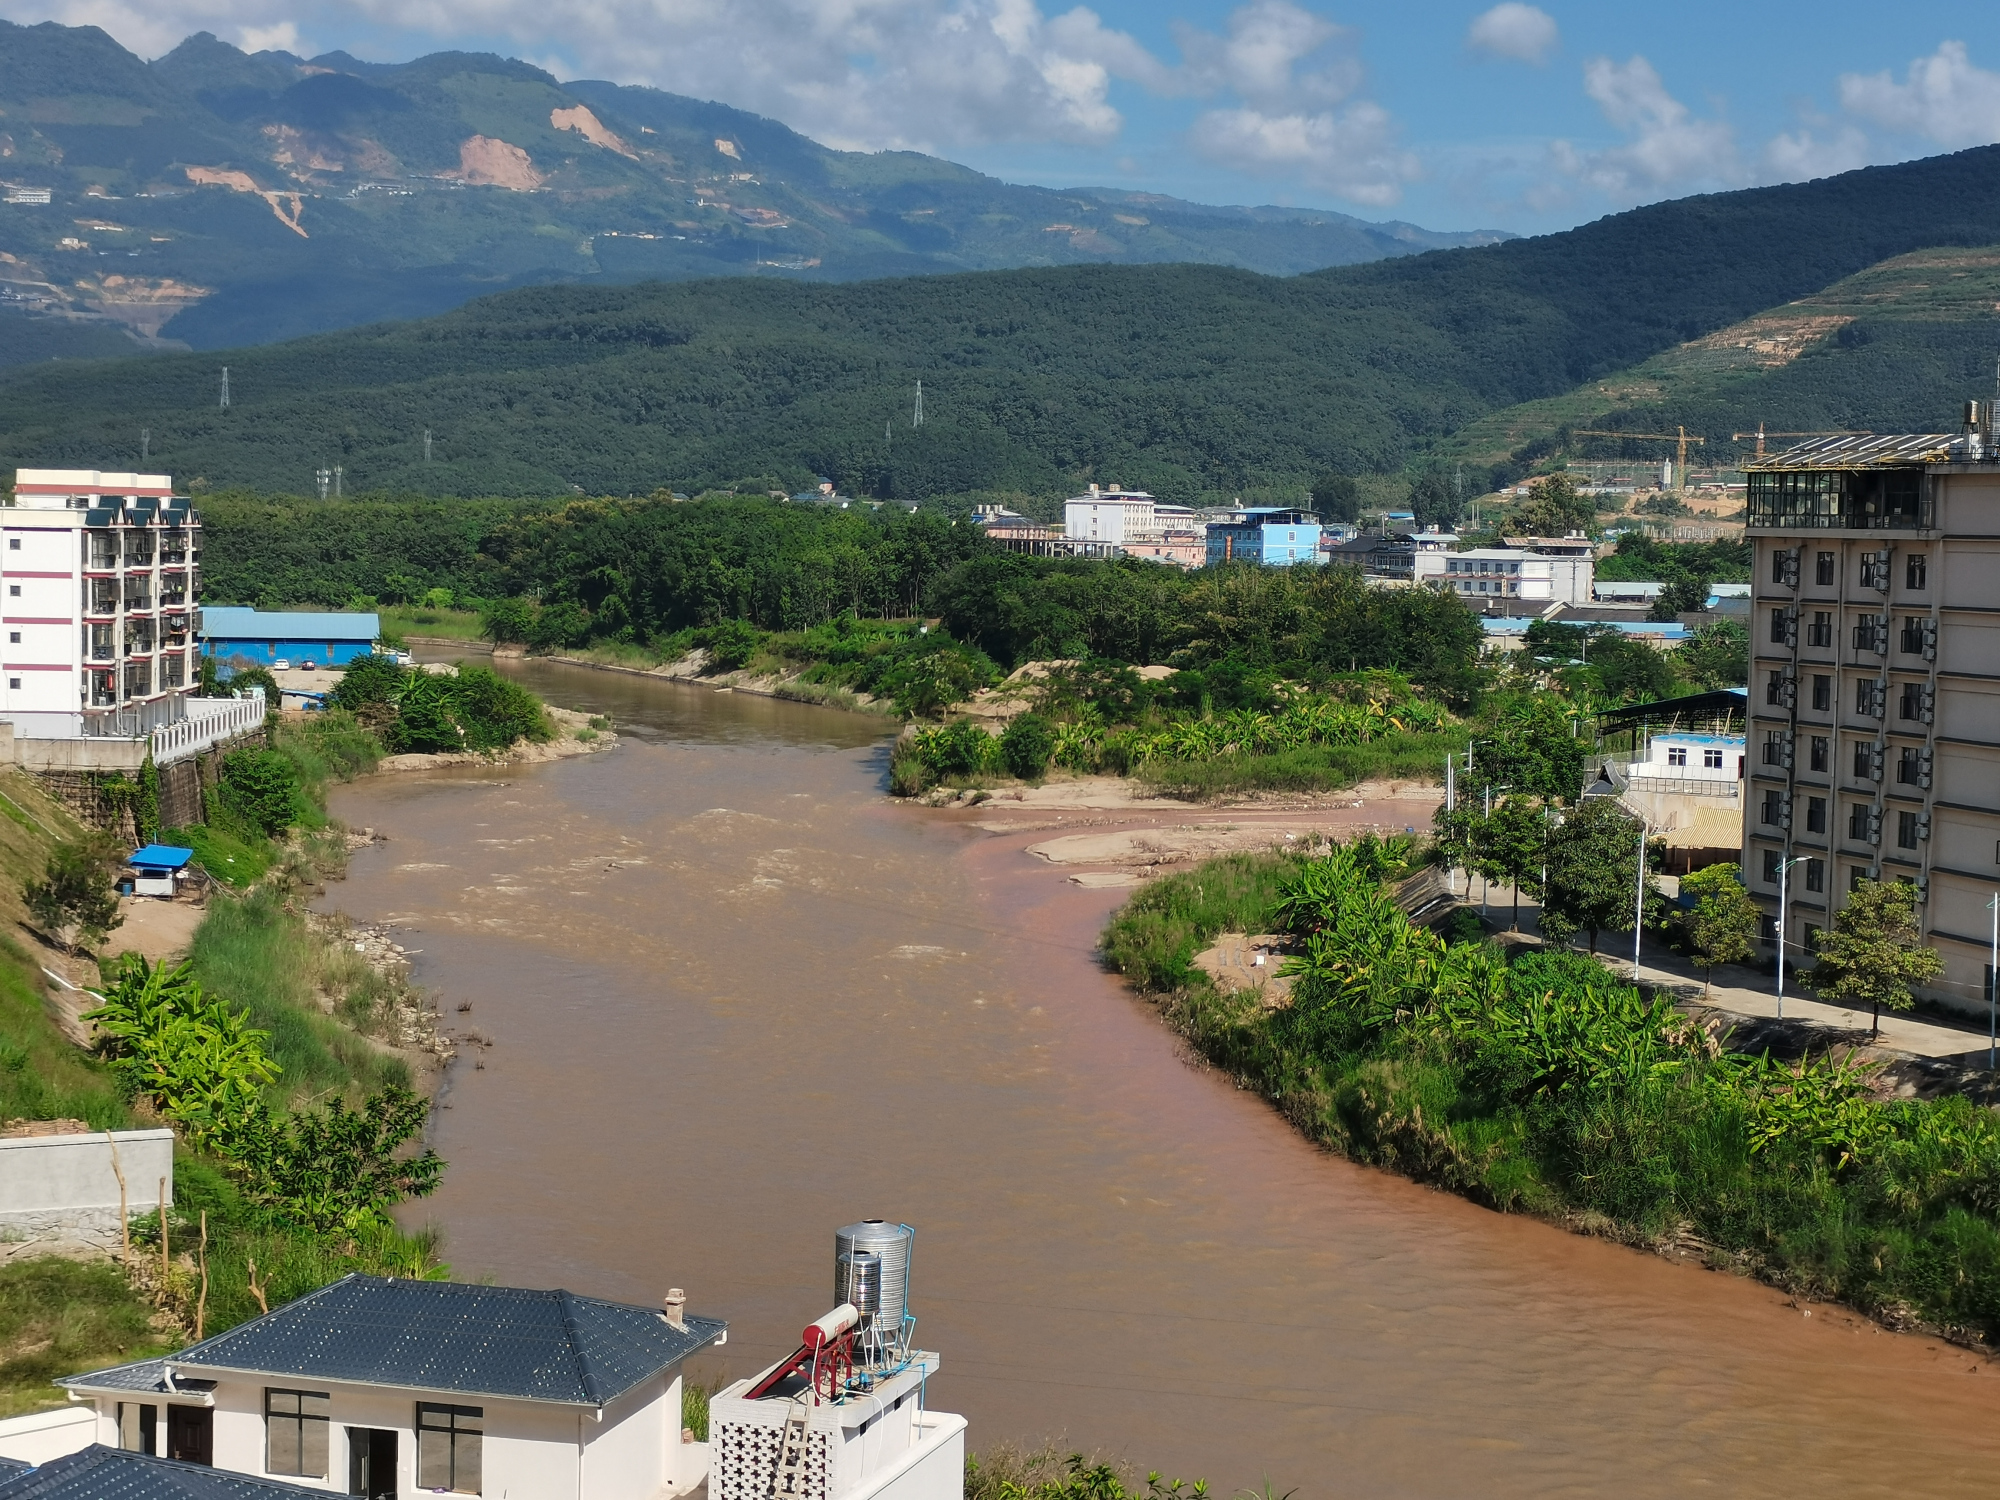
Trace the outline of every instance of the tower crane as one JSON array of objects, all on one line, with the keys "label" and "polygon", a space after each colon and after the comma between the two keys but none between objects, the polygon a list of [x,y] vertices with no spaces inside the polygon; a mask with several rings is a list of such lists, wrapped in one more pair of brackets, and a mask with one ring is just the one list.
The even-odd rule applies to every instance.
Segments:
[{"label": "tower crane", "polygon": [[1766,432],[1761,421],[1755,433],[1743,432],[1732,433],[1732,441],[1741,442],[1754,437],[1756,441],[1754,457],[1758,461],[1765,457],[1765,438],[1786,438],[1790,439],[1841,436],[1873,436],[1872,432],[1848,430],[1808,432]]},{"label": "tower crane", "polygon": [[1679,426],[1677,434],[1658,434],[1622,431],[1573,429],[1572,436],[1595,436],[1676,442],[1678,446],[1676,489],[1684,489],[1686,484],[1687,451],[1689,444],[1705,445],[1705,438],[1700,436],[1690,436],[1683,426]]}]

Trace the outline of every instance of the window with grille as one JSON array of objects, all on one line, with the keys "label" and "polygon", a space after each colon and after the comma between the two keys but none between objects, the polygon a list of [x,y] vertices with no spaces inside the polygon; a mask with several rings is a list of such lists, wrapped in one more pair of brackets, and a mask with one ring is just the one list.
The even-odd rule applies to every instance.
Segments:
[{"label": "window with grille", "polygon": [[1829,711],[1831,704],[1832,678],[1826,675],[1814,675],[1812,682],[1812,705],[1815,711]]},{"label": "window with grille", "polygon": [[1669,766],[1686,767],[1688,763],[1688,751],[1686,747],[1668,747],[1668,762]]},{"label": "window with grille", "polygon": [[1762,860],[1763,879],[1766,883],[1775,884],[1779,878],[1782,856],[1781,851],[1776,849],[1764,849]]},{"label": "window with grille", "polygon": [[1830,760],[1830,736],[1812,736],[1810,743],[1810,764],[1812,771],[1825,772],[1829,770]]},{"label": "window with grille", "polygon": [[[1805,888],[1810,892],[1825,892],[1825,862],[1817,858],[1809,858],[1803,867]],[[1809,935],[1813,929],[1808,929]]]},{"label": "window with grille", "polygon": [[1762,822],[1768,825],[1777,825],[1783,822],[1785,799],[1784,794],[1775,790],[1767,790],[1764,795],[1762,811]]},{"label": "window with grille", "polygon": [[1927,588],[1927,553],[1909,553],[1906,558],[1906,587],[1913,590],[1922,590]]},{"label": "window with grille", "polygon": [[1821,797],[1809,797],[1807,806],[1806,825],[1808,831],[1814,833],[1825,833],[1827,824],[1827,808],[1826,799]]},{"label": "window with grille", "polygon": [[1835,553],[1828,551],[1820,551],[1816,557],[1815,579],[1818,586],[1831,586],[1835,580]]},{"label": "window with grille", "polygon": [[482,1465],[483,1407],[418,1403],[416,1487],[423,1490],[481,1494]]},{"label": "window with grille", "polygon": [[330,1398],[328,1393],[266,1388],[265,1411],[267,1444],[266,1473],[321,1478],[328,1476]]},{"label": "window with grille", "polygon": [[1720,748],[1708,747],[1703,749],[1703,768],[1708,769],[1721,769],[1724,764],[1724,754]]},{"label": "window with grille", "polygon": [[1899,750],[1897,780],[1899,784],[1921,786],[1927,784],[1928,774],[1928,752],[1917,747],[1904,746]]},{"label": "window with grille", "polygon": [[1811,646],[1824,648],[1832,646],[1833,630],[1832,612],[1828,611],[1815,611],[1808,629],[1808,642]]}]

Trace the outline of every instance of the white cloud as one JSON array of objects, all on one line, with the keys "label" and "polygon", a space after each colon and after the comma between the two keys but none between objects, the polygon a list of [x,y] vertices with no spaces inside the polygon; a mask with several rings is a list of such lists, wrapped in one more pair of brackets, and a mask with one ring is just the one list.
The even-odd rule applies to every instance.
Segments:
[{"label": "white cloud", "polygon": [[1607,121],[1628,136],[1626,144],[1597,151],[1582,151],[1561,140],[1550,152],[1557,169],[1615,198],[1631,199],[1705,187],[1742,185],[1749,178],[1739,158],[1732,129],[1725,121],[1699,119],[1668,92],[1656,69],[1642,56],[1634,56],[1622,65],[1604,57],[1591,58],[1584,66],[1585,91],[1599,106]]},{"label": "white cloud", "polygon": [[1560,39],[1555,19],[1536,6],[1507,0],[1477,17],[1468,29],[1466,44],[1470,49],[1499,58],[1542,64]]},{"label": "white cloud", "polygon": [[288,20],[266,26],[246,25],[239,28],[239,45],[248,53],[272,50],[296,53],[300,46],[299,31],[296,23]]},{"label": "white cloud", "polygon": [[1850,125],[1839,127],[1823,138],[1809,128],[1774,136],[1763,150],[1764,178],[1768,181],[1804,181],[1852,170],[1868,164],[1874,157],[1870,141],[1864,132]]},{"label": "white cloud", "polygon": [[1365,80],[1349,31],[1287,0],[1252,0],[1232,13],[1222,37],[1184,24],[1175,27],[1183,59],[1181,85],[1202,97],[1234,96],[1197,116],[1188,134],[1190,145],[1208,159],[1250,175],[1288,178],[1364,205],[1381,206],[1399,201],[1405,183],[1420,174],[1416,157],[1398,147],[1395,120],[1379,104],[1355,97]]},{"label": "white cloud", "polygon": [[1898,84],[1887,70],[1873,75],[1846,74],[1838,81],[1841,104],[1848,111],[1883,127],[1915,134],[1952,149],[1992,143],[2000,139],[2000,74],[1974,66],[1963,41],[1944,41],[1932,55],[1911,61],[1904,81]]}]

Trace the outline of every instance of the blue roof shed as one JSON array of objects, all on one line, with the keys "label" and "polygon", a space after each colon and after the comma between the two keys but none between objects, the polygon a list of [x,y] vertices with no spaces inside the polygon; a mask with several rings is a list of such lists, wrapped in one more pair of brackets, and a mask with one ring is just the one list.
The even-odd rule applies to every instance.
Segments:
[{"label": "blue roof shed", "polygon": [[184,868],[193,857],[193,849],[183,847],[150,844],[135,852],[126,863],[143,870],[172,871]]},{"label": "blue roof shed", "polygon": [[380,616],[373,612],[268,612],[245,607],[219,606],[202,609],[202,652],[226,664],[270,666],[279,660],[341,666],[358,656],[369,654],[381,633]]}]

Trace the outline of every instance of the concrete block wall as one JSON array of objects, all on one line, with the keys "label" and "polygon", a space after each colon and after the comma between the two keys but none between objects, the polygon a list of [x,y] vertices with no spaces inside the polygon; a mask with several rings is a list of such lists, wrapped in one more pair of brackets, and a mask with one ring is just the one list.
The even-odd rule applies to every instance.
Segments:
[{"label": "concrete block wall", "polygon": [[[163,828],[182,827],[206,822],[206,791],[216,784],[221,756],[237,748],[264,746],[268,741],[265,731],[258,730],[196,756],[160,768],[160,823]],[[72,814],[91,827],[106,830],[123,839],[136,842],[138,835],[132,811],[106,795],[102,784],[109,772],[73,769],[46,769],[33,772]],[[136,781],[136,770],[121,773]]]},{"label": "concrete block wall", "polygon": [[121,1245],[119,1171],[125,1178],[125,1212],[132,1217],[159,1208],[163,1183],[167,1205],[173,1203],[173,1134],[165,1129],[0,1138],[0,1245],[15,1255],[25,1249],[88,1248],[107,1250]]}]

